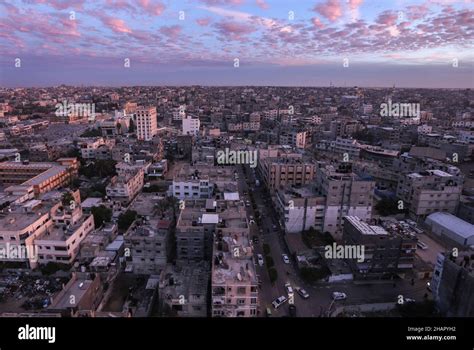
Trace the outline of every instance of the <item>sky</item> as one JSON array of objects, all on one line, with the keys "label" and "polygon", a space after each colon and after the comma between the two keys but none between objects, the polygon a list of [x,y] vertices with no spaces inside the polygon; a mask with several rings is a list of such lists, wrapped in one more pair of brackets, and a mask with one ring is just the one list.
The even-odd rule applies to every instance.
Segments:
[{"label": "sky", "polygon": [[474,88],[474,0],[173,0],[49,0],[1,0],[0,6],[0,87],[52,86],[61,84],[114,86],[131,85],[236,85],[337,86],[459,88]]}]

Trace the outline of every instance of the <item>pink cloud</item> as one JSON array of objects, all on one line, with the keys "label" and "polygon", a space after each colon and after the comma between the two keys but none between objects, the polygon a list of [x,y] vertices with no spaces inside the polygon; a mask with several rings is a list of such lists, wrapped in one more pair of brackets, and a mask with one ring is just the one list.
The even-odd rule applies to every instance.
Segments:
[{"label": "pink cloud", "polygon": [[242,40],[244,35],[252,33],[256,30],[247,24],[240,23],[236,22],[219,22],[216,26],[220,34],[224,36],[228,37],[232,40]]},{"label": "pink cloud", "polygon": [[201,26],[208,26],[211,21],[211,19],[209,18],[199,18],[201,19],[196,19],[196,23]]},{"label": "pink cloud", "polygon": [[239,5],[243,4],[244,0],[200,0],[206,4],[211,6],[216,5]]},{"label": "pink cloud", "polygon": [[312,18],[312,20],[311,20],[314,26],[318,28],[324,28],[324,25],[319,18]]},{"label": "pink cloud", "polygon": [[158,16],[162,14],[165,9],[165,7],[161,2],[150,0],[139,0],[137,3],[139,7],[146,12],[151,15],[154,15]]},{"label": "pink cloud", "polygon": [[365,0],[348,0],[349,8],[353,10],[357,9],[363,2]]},{"label": "pink cloud", "polygon": [[181,33],[181,29],[183,29],[178,25],[174,25],[170,26],[164,26],[160,28],[160,32],[166,36],[170,37],[171,38],[175,38]]},{"label": "pink cloud", "polygon": [[106,16],[102,16],[104,17],[101,17],[102,22],[107,26],[113,31],[117,33],[132,33],[132,30],[127,26],[123,20],[111,17]]},{"label": "pink cloud", "polygon": [[384,25],[390,26],[395,24],[398,18],[398,17],[397,13],[390,11],[385,11],[379,15],[376,21],[376,23]]},{"label": "pink cloud", "polygon": [[315,11],[319,13],[326,18],[331,21],[335,21],[336,20],[340,17],[342,16],[342,9],[341,4],[339,0],[327,0],[326,3],[320,4],[315,7],[314,10]]},{"label": "pink cloud", "polygon": [[27,3],[34,4],[45,4],[50,6],[58,10],[62,10],[70,8],[78,8],[76,9],[82,8],[83,4],[84,4],[85,0],[23,0]]},{"label": "pink cloud", "polygon": [[269,7],[269,5],[264,1],[266,0],[256,0],[256,2],[257,6],[264,10],[268,9]]}]

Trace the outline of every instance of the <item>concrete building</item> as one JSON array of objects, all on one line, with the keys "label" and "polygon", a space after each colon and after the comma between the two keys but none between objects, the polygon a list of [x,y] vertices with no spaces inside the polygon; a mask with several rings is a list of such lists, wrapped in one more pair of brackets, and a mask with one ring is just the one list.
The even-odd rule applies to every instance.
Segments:
[{"label": "concrete building", "polygon": [[279,144],[284,145],[289,145],[296,148],[303,149],[306,147],[307,139],[307,131],[285,131],[280,134],[279,139]]},{"label": "concrete building", "polygon": [[197,136],[199,135],[200,125],[200,119],[196,117],[193,117],[189,115],[182,119],[182,131],[183,135],[188,135]]},{"label": "concrete building", "polygon": [[[143,166],[138,166],[136,167],[127,167],[127,170],[123,170],[123,174],[112,177],[110,184],[106,188],[106,192],[107,196],[113,200],[119,201],[124,204],[128,204],[141,190],[144,184],[144,175],[145,171]],[[121,167],[120,169],[125,169]]]},{"label": "concrete building", "polygon": [[458,244],[465,247],[474,246],[474,225],[463,220],[449,213],[443,212],[436,212],[427,216],[425,223],[431,230],[436,235],[445,237]]},{"label": "concrete building", "polygon": [[432,213],[442,211],[452,213],[456,212],[462,190],[462,183],[458,177],[441,170],[435,169],[406,174],[400,177],[397,189],[397,197],[401,199],[408,207],[411,216],[423,218]]},{"label": "concrete building", "polygon": [[287,233],[299,233],[312,227],[317,230],[322,232],[324,228],[324,219],[326,198],[317,194],[311,184],[303,187],[290,187],[276,190],[276,207]]},{"label": "concrete building", "polygon": [[372,216],[373,196],[376,182],[370,179],[365,179],[352,172],[352,168],[350,163],[341,163],[337,168],[331,165],[324,166],[317,172],[316,187],[318,194],[326,197],[326,204],[324,220],[324,232],[329,232],[336,240],[342,238],[343,220],[343,216],[356,216],[363,220],[369,220]]},{"label": "concrete building", "polygon": [[431,283],[431,288],[434,299],[441,314],[448,317],[474,317],[474,300],[472,296],[474,295],[474,261],[472,251],[460,252],[456,258],[452,254],[440,253],[438,255]]},{"label": "concrete building", "polygon": [[181,266],[167,265],[160,274],[159,289],[159,307],[162,315],[182,317],[204,317],[208,316],[207,309],[208,286],[210,273],[208,265],[205,261],[194,265]]},{"label": "concrete building", "polygon": [[138,225],[132,225],[124,236],[125,244],[125,248],[128,253],[127,266],[132,273],[139,274],[160,274],[167,262],[168,244],[168,240],[171,226],[171,222],[167,220],[163,220],[155,218],[148,219]]},{"label": "concrete building", "polygon": [[280,187],[290,185],[304,185],[312,182],[316,174],[316,169],[315,164],[311,163],[311,162],[296,158],[276,158],[268,157],[263,159],[259,159],[259,167],[262,174],[263,180],[269,189],[274,190]]},{"label": "concrete building", "polygon": [[383,227],[368,224],[356,216],[345,216],[344,223],[343,241],[345,246],[364,246],[364,252],[363,261],[356,259],[347,259],[354,275],[354,279],[382,279],[389,278],[395,275],[404,276],[404,274],[412,270],[414,263],[417,239],[415,235],[391,232],[386,231]]},{"label": "concrete building", "polygon": [[136,130],[137,138],[138,140],[149,141],[157,134],[157,116],[156,107],[138,107],[136,110],[136,122],[137,120]]}]

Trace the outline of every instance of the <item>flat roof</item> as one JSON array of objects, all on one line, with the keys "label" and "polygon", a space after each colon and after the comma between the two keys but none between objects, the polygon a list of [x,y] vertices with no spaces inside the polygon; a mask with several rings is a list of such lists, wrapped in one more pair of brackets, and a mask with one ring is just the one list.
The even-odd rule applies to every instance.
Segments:
[{"label": "flat roof", "polygon": [[219,215],[217,214],[203,214],[202,217],[202,224],[217,224],[219,221]]},{"label": "flat roof", "polygon": [[464,238],[468,238],[474,236],[474,225],[471,224],[463,220],[456,216],[449,213],[443,212],[436,212],[429,215],[426,220],[430,220],[446,228],[460,236]]}]

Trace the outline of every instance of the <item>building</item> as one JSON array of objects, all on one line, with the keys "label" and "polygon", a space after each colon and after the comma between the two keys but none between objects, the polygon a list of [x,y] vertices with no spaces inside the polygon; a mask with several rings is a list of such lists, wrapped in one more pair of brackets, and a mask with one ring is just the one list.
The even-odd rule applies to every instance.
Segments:
[{"label": "building", "polygon": [[449,213],[443,212],[436,212],[427,216],[425,223],[435,235],[445,237],[458,244],[465,247],[474,246],[474,225],[459,218]]},{"label": "building", "polygon": [[315,164],[300,158],[276,158],[268,157],[263,159],[259,159],[259,166],[262,174],[263,180],[269,189],[274,190],[280,187],[290,185],[304,185],[312,182],[316,174],[316,169]]},{"label": "building", "polygon": [[182,131],[183,135],[188,135],[197,136],[199,135],[200,125],[200,119],[196,117],[193,117],[189,115],[182,119]]},{"label": "building", "polygon": [[26,240],[26,244],[34,245],[37,249],[37,260],[38,264],[44,265],[50,262],[72,265],[78,254],[80,249],[80,244],[94,229],[94,220],[93,215],[84,215],[79,204],[72,209],[68,206],[63,206],[61,202],[51,209],[51,224],[40,235],[31,236]]},{"label": "building", "polygon": [[137,121],[136,130],[137,138],[138,140],[149,141],[157,134],[157,114],[156,107],[138,107],[136,110],[136,123]]},{"label": "building", "polygon": [[303,149],[306,147],[307,137],[307,131],[285,131],[280,134],[279,139],[279,144],[284,145],[289,145],[296,148]]},{"label": "building", "polygon": [[367,220],[371,218],[372,214],[373,197],[375,186],[375,180],[363,178],[352,172],[352,167],[350,163],[341,163],[337,168],[332,165],[325,165],[317,171],[316,188],[318,194],[326,198],[326,203],[323,232],[329,232],[336,239],[340,239],[342,235],[343,221],[343,216],[356,216],[363,220]]},{"label": "building", "polygon": [[125,244],[125,249],[129,251],[127,262],[128,271],[131,271],[136,274],[160,274],[167,262],[168,246],[168,241],[171,225],[171,221],[154,218],[146,219],[139,225],[132,225],[124,236]]},{"label": "building", "polygon": [[431,283],[431,288],[435,302],[442,315],[449,317],[474,317],[474,301],[472,297],[474,294],[474,261],[472,251],[468,252],[460,252],[456,258],[451,254],[442,253],[438,254],[436,263]]},{"label": "building", "polygon": [[285,232],[290,233],[298,233],[307,230],[311,227],[322,232],[324,227],[324,219],[326,199],[315,192],[312,185],[300,187],[289,187],[285,189],[278,189],[276,192],[276,207],[285,228]]},{"label": "building", "polygon": [[108,197],[115,201],[119,201],[123,204],[128,204],[140,192],[144,185],[144,177],[145,171],[143,166],[128,166],[123,163],[119,163],[116,165],[118,174],[111,179],[110,184],[106,188],[106,193]]},{"label": "building", "polygon": [[408,207],[410,216],[424,218],[431,213],[443,211],[454,214],[456,212],[462,190],[462,182],[459,177],[438,169],[435,169],[406,174],[400,177],[397,188],[397,197],[403,201]]},{"label": "building", "polygon": [[395,232],[388,232],[382,227],[368,224],[356,216],[346,216],[344,219],[343,241],[345,246],[360,246],[364,247],[363,259],[347,259],[354,275],[354,279],[387,279],[397,275],[403,277],[405,274],[413,269],[417,240],[416,236],[412,234],[406,234]]},{"label": "building", "polygon": [[159,308],[162,315],[182,317],[204,317],[208,316],[207,307],[208,287],[210,272],[206,262],[202,262],[197,264],[182,266],[175,266],[170,264],[160,273],[159,290]]},{"label": "building", "polygon": [[[43,162],[13,162],[9,161],[0,163],[0,183],[4,184],[15,185],[11,190],[18,193],[22,191],[31,195],[38,196],[38,195],[63,186],[68,186],[78,173],[79,163],[76,158],[59,158],[55,163]],[[9,192],[9,187],[4,190]]]}]

